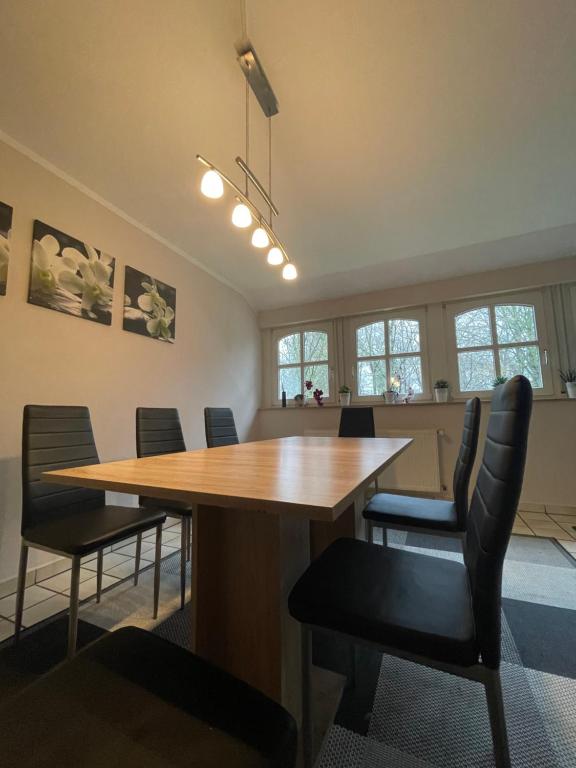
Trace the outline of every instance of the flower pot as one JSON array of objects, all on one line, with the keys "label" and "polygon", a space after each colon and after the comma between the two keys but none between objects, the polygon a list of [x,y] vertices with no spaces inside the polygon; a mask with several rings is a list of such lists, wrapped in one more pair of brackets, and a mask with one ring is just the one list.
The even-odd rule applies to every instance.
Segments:
[{"label": "flower pot", "polygon": [[576,399],[576,382],[566,382],[566,388],[567,394],[569,399]]},{"label": "flower pot", "polygon": [[396,394],[393,392],[385,392],[384,394],[385,402],[389,404],[393,404],[395,402]]},{"label": "flower pot", "polygon": [[434,390],[435,398],[436,402],[448,402],[449,388],[445,387],[446,388],[435,388]]},{"label": "flower pot", "polygon": [[339,393],[338,397],[339,399],[339,405],[345,407],[350,406],[351,398],[351,394],[352,393],[349,392],[345,393]]}]

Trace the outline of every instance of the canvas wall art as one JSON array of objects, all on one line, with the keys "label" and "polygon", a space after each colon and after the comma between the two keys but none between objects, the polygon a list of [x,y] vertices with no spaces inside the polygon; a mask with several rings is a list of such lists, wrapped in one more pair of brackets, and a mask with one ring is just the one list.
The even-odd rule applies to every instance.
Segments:
[{"label": "canvas wall art", "polygon": [[111,316],[114,280],[114,258],[75,238],[39,221],[34,221],[32,257],[28,302],[107,325],[111,325]]},{"label": "canvas wall art", "polygon": [[124,308],[123,329],[172,344],[175,338],[175,330],[176,290],[144,273],[131,267],[125,266]]},{"label": "canvas wall art", "polygon": [[0,295],[5,295],[6,291],[10,253],[10,237],[11,233],[13,209],[8,205],[0,202]]}]

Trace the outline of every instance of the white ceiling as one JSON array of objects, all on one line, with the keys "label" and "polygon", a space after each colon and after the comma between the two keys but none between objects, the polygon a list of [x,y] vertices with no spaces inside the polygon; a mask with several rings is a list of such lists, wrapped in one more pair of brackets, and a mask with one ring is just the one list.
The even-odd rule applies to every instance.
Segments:
[{"label": "white ceiling", "polygon": [[[298,282],[287,284],[248,243],[248,237],[229,224],[229,202],[209,202],[197,192],[201,170],[194,158],[198,151],[239,181],[233,158],[243,152],[243,76],[235,60],[234,45],[241,36],[240,0],[18,0],[0,0],[0,66],[3,73],[0,106],[0,129],[238,287],[257,308],[268,308],[571,254],[576,251],[576,6],[575,0],[293,0],[284,3],[248,0],[248,32],[279,98],[280,114],[273,120],[274,162],[273,196],[281,212],[276,227],[300,273]],[[252,164],[264,180],[267,176],[265,118],[253,108]]]}]

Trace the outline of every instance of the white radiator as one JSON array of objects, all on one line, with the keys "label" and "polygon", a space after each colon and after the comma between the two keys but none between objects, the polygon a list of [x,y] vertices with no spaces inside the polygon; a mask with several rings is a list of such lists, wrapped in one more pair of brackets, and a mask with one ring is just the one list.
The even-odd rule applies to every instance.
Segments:
[{"label": "white radiator", "polygon": [[[425,493],[438,493],[442,490],[441,485],[438,438],[440,432],[435,429],[424,429],[420,430],[377,430],[377,437],[409,437],[413,439],[412,443],[379,477],[378,484],[380,490],[392,490],[415,491]],[[305,430],[305,436],[338,436],[338,430]]]}]

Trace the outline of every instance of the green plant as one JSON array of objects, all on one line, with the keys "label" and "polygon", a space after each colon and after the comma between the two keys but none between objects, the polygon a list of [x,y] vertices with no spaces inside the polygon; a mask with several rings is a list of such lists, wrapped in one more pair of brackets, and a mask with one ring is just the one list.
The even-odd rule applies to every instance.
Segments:
[{"label": "green plant", "polygon": [[304,395],[300,393],[294,396],[294,401],[296,402],[300,402],[304,400]]},{"label": "green plant", "polygon": [[494,380],[492,385],[494,388],[503,384],[507,382],[508,381],[508,377],[504,376],[497,376]]},{"label": "green plant", "polygon": [[576,369],[562,369],[559,371],[561,379],[564,384],[569,383],[576,383]]},{"label": "green plant", "polygon": [[340,394],[347,394],[352,392],[352,390],[349,386],[344,384],[340,386],[338,391],[339,391]]},{"label": "green plant", "polygon": [[445,380],[441,379],[440,379],[435,382],[434,387],[434,388],[439,389],[445,389],[449,388],[449,382]]}]

